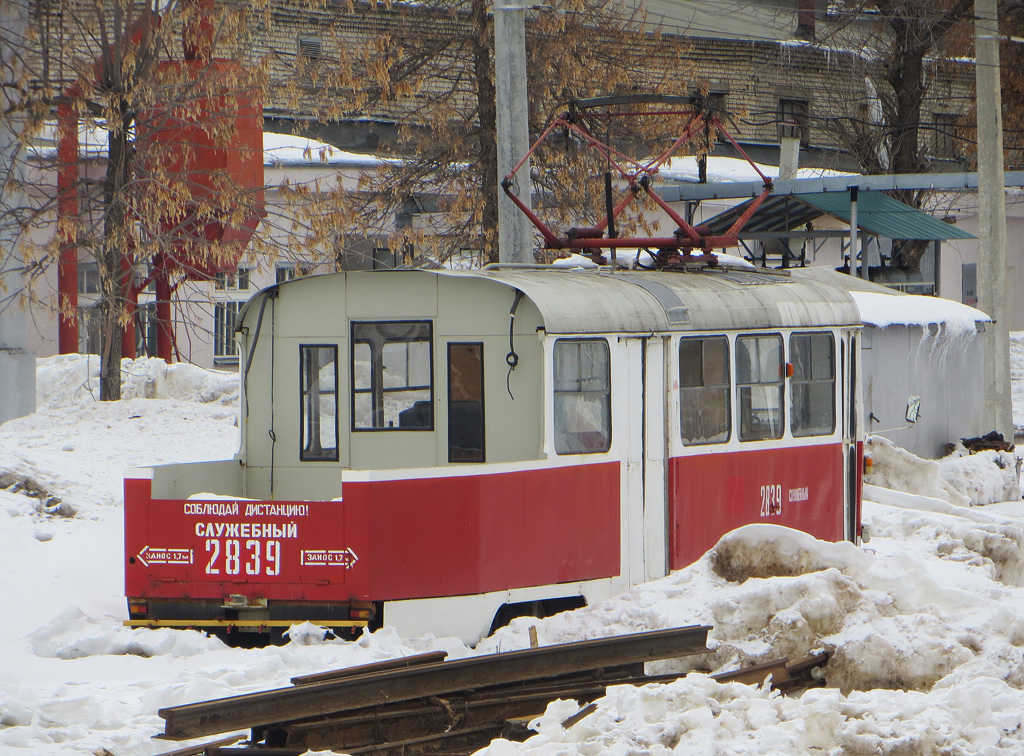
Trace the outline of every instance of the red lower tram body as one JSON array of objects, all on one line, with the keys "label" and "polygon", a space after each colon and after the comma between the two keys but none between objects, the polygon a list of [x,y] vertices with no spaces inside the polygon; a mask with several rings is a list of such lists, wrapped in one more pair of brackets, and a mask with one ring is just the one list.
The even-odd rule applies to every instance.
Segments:
[{"label": "red lower tram body", "polygon": [[[133,623],[209,627],[225,621],[228,627],[262,630],[285,627],[293,621],[313,620],[336,628],[389,625],[389,602],[493,594],[529,587],[544,587],[546,596],[572,607],[639,581],[629,578],[627,521],[644,508],[624,500],[624,462],[534,466],[491,472],[440,467],[432,477],[390,477],[383,473],[344,479],[340,499],[329,501],[261,501],[215,498],[153,499],[150,478],[129,478],[125,484],[126,587]],[[850,470],[844,473],[842,444],[827,444],[686,456],[668,460],[665,515],[639,527],[654,528],[659,518],[668,525],[664,554],[646,556],[674,571],[695,561],[725,533],[745,524],[763,522],[792,527],[829,542],[851,537],[850,524],[859,521],[859,513],[847,514]],[[492,622],[489,617],[464,619],[470,625]],[[437,612],[460,611],[437,603]]]}]

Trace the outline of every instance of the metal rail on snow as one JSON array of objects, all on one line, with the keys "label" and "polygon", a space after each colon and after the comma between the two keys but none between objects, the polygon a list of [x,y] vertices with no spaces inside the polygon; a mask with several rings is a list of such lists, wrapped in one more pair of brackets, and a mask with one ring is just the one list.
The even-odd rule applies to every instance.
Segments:
[{"label": "metal rail on snow", "polygon": [[[332,702],[330,713],[310,714],[309,705],[287,700],[286,689],[264,693],[279,703],[276,722],[252,726],[249,739],[239,744],[240,736],[174,751],[163,756],[299,756],[311,750],[341,752],[361,756],[468,756],[498,737],[520,742],[534,734],[528,724],[556,699],[577,701],[581,709],[560,724],[567,731],[594,712],[609,686],[663,684],[678,680],[681,672],[647,675],[644,662],[654,658],[704,652],[708,626],[696,626],[515,652],[512,668],[504,654],[478,658],[467,676],[466,660],[442,663],[447,653],[440,651],[292,678],[292,683],[310,692],[325,691]],[[786,694],[825,684],[822,668],[830,657],[827,651],[792,662],[786,657],[712,675],[717,682],[767,686]],[[192,705],[187,718],[196,723],[195,715],[216,715],[253,700],[252,695]],[[402,693],[366,707],[364,692],[379,684]],[[401,680],[409,680],[415,688],[434,690],[433,695],[409,696]],[[170,726],[178,709],[161,711]],[[490,671],[497,671],[504,681],[496,684]],[[349,679],[349,685],[335,685]]]},{"label": "metal rail on snow", "polygon": [[[527,216],[543,237],[546,249],[577,250],[587,254],[598,254],[603,248],[653,248],[658,250],[657,260],[668,265],[682,257],[694,259],[693,250],[702,250],[699,258],[714,264],[711,249],[737,246],[739,232],[772,191],[773,185],[730,134],[714,110],[702,106],[700,98],[660,95],[607,97],[571,101],[564,113],[557,115],[529,150],[502,181],[502,188],[511,201]],[[723,235],[710,235],[701,227],[691,225],[652,189],[654,176],[682,145],[693,139],[701,129],[713,127],[747,160],[763,181],[763,191]],[[561,128],[576,135],[590,148],[597,150],[606,160],[610,170],[606,177],[613,171],[627,185],[622,198],[613,205],[610,179],[606,179],[607,202],[608,208],[604,218],[591,227],[569,229],[562,236],[542,220],[513,191],[515,175],[554,131]],[[689,117],[682,131],[669,147],[656,156],[643,160],[632,158],[594,135],[587,122],[639,116],[680,116]],[[615,220],[643,192],[678,225],[674,235],[665,237],[620,237],[615,232]],[[609,108],[647,105],[644,109],[613,110]],[[648,106],[667,106],[661,109]]]},{"label": "metal rail on snow", "polygon": [[351,676],[330,676],[318,681],[303,680],[293,687],[162,709],[158,713],[165,721],[164,739],[183,740],[245,728],[257,728],[287,720],[329,715],[345,708],[372,707],[463,689],[474,689],[554,676],[613,665],[618,666],[707,652],[706,643],[710,626],[692,626],[509,652],[442,663],[426,659],[427,663]]}]

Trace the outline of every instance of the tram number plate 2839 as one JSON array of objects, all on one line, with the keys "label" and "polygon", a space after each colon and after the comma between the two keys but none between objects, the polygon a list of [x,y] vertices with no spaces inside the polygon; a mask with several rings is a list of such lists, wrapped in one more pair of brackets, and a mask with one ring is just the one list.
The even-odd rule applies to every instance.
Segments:
[{"label": "tram number plate 2839", "polygon": [[760,485],[761,506],[760,511],[760,516],[765,517],[774,516],[778,516],[782,514],[782,486],[777,484]]}]

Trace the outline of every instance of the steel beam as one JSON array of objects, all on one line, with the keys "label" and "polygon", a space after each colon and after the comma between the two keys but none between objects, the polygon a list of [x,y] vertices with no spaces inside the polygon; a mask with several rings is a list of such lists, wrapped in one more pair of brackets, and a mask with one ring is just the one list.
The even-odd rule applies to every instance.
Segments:
[{"label": "steel beam", "polygon": [[[779,180],[773,182],[773,195],[838,192],[848,192],[849,188],[856,185],[862,191],[911,190],[929,189],[938,191],[971,190],[978,188],[978,174],[973,173],[946,173],[900,174],[865,176],[851,175],[834,177]],[[668,202],[716,199],[739,199],[757,197],[764,189],[763,181],[723,182],[703,184],[680,183],[663,185],[652,189]],[[1004,178],[1004,186],[1024,187],[1024,171],[1006,171]]]}]

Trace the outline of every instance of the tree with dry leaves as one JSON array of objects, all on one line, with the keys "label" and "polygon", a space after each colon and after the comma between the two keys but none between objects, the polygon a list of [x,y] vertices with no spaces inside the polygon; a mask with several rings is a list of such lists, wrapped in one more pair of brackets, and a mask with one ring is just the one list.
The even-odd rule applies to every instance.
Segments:
[{"label": "tree with dry leaves", "polygon": [[29,200],[0,209],[0,223],[19,227],[18,254],[26,283],[19,296],[41,303],[43,281],[56,268],[63,285],[57,306],[62,327],[75,323],[76,262],[95,262],[99,281],[100,399],[119,398],[121,354],[132,354],[138,295],[149,285],[156,283],[158,324],[166,343],[171,344],[171,305],[179,288],[234,268],[243,253],[257,260],[284,253],[311,256],[331,254],[332,227],[341,228],[344,193],[336,180],[286,187],[280,204],[268,211],[264,205],[262,128],[263,104],[270,90],[281,100],[306,86],[293,60],[282,68],[254,36],[271,16],[270,3],[199,0],[136,2],[129,0],[37,0],[31,4],[28,32],[13,43],[24,69],[10,111],[17,114]]},{"label": "tree with dry leaves", "polygon": [[[363,235],[391,234],[395,249],[410,249],[443,259],[470,248],[481,262],[496,260],[498,170],[497,165],[493,20],[486,0],[429,0],[425,3],[395,4],[384,18],[375,6],[352,6],[324,21],[323,39],[333,43],[315,72],[316,85],[344,105],[334,118],[395,123],[395,137],[380,144],[384,164],[363,183],[357,220]],[[639,13],[624,13],[621,5],[603,0],[559,0],[527,15],[528,88],[531,135],[540,134],[555,109],[572,99],[616,93],[682,93],[692,75],[686,39],[661,36]],[[546,146],[554,162],[536,175],[536,194],[545,212],[565,213],[604,201],[596,188],[603,166],[595,165],[591,151]],[[346,31],[373,18],[377,32],[354,45]],[[675,125],[662,122],[629,137],[669,137]],[[392,218],[410,216],[410,207],[417,221],[394,228]]]}]

